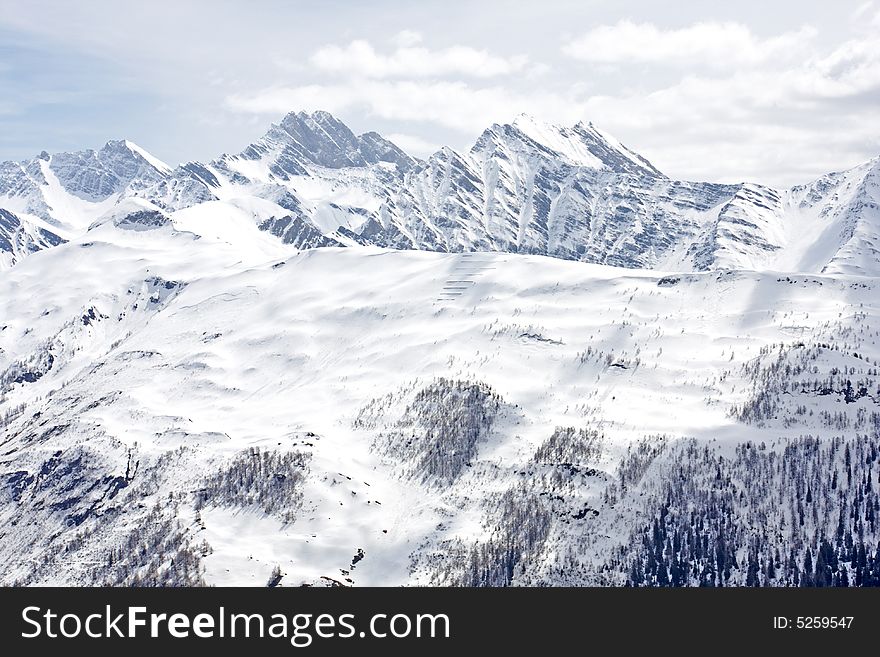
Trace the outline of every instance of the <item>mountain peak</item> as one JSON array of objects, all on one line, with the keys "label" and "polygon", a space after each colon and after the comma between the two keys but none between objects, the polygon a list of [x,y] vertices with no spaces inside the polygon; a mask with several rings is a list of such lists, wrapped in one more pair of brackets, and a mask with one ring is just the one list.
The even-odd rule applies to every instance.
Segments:
[{"label": "mountain peak", "polygon": [[281,127],[288,130],[300,128],[306,126],[313,130],[317,127],[330,128],[334,130],[347,129],[345,125],[330,113],[323,110],[318,110],[310,112],[301,110],[288,112],[282,119],[280,123]]},{"label": "mountain peak", "polygon": [[170,166],[135,143],[126,139],[120,140],[109,140],[99,151],[99,157],[102,155],[108,155],[133,156],[136,160],[141,159],[161,173],[168,174],[173,170]]},{"label": "mountain peak", "polygon": [[125,140],[110,140],[97,151],[92,149],[81,151],[56,153],[47,160],[48,166],[57,178],[62,187],[69,193],[85,200],[94,202],[106,199],[113,194],[121,192],[132,182],[143,186],[164,180],[171,172],[172,168],[132,142]]},{"label": "mountain peak", "polygon": [[378,161],[389,162],[397,164],[401,171],[406,171],[416,164],[417,160],[411,156],[391,141],[384,138],[378,133],[374,131],[368,131],[358,136],[358,139],[362,146],[360,151],[370,153]]},{"label": "mountain peak", "polygon": [[155,168],[161,172],[165,173],[169,173],[174,169],[163,161],[153,155],[135,143],[129,140],[124,140],[126,147],[131,151],[139,155]]},{"label": "mountain peak", "polygon": [[417,161],[394,144],[375,132],[368,132],[357,136],[347,125],[327,111],[317,110],[312,112],[292,111],[285,115],[279,124],[274,124],[264,138],[244,151],[241,156],[247,159],[262,159],[268,154],[277,161],[271,170],[278,175],[304,175],[312,164],[333,169],[348,167],[363,167],[382,162],[395,163],[401,171],[407,171]]},{"label": "mountain peak", "polygon": [[632,173],[639,171],[658,177],[666,177],[645,158],[627,147],[609,133],[596,127],[591,121],[584,124],[581,120],[572,129],[588,146],[591,152],[613,168],[617,170],[622,170]]},{"label": "mountain peak", "polygon": [[491,143],[521,142],[527,149],[535,149],[546,157],[560,160],[570,165],[588,168],[655,177],[666,177],[645,159],[626,147],[609,134],[599,130],[590,122],[580,121],[570,127],[542,121],[528,114],[522,113],[515,117],[512,123],[503,125],[495,124],[485,131],[472,150],[482,151]]},{"label": "mountain peak", "polygon": [[541,144],[550,146],[552,142],[558,142],[558,137],[565,134],[568,129],[564,126],[539,119],[527,113],[519,113],[510,125],[519,130]]},{"label": "mountain peak", "polygon": [[515,116],[512,122],[512,125],[518,127],[525,125],[535,124],[536,123],[546,125],[551,125],[547,122],[538,120],[534,115],[525,112],[521,112]]}]

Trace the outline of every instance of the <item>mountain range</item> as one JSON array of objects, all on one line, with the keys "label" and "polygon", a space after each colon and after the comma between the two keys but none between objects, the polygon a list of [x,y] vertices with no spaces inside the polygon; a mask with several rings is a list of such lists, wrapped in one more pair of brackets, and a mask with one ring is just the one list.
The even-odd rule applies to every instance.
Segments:
[{"label": "mountain range", "polygon": [[205,212],[238,213],[260,229],[297,248],[364,245],[445,252],[492,252],[540,255],[620,267],[680,271],[731,269],[870,275],[880,274],[880,158],[789,189],[777,189],[755,183],[721,184],[673,180],[611,136],[589,123],[558,127],[521,114],[510,124],[489,126],[466,153],[445,147],[424,160],[416,159],[373,131],[358,136],[328,112],[291,112],[240,153],[171,168],[130,141],[110,141],[100,149],[50,155],[44,152],[30,161],[0,163],[0,266],[8,267],[26,255],[80,234],[133,199],[145,202],[137,207],[161,214],[176,224],[178,213],[203,205]]},{"label": "mountain range", "polygon": [[878,160],[789,189],[676,181],[593,125],[550,126],[525,117],[486,129],[468,153],[445,148],[423,161],[374,133],[356,135],[327,113],[291,113],[243,152],[171,168],[128,140],[0,167],[0,585],[514,586],[880,586],[880,258],[878,254]]}]

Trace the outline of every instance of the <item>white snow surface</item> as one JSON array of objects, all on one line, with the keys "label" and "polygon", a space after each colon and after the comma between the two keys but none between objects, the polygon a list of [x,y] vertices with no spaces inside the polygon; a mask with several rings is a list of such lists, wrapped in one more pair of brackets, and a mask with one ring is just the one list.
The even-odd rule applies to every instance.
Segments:
[{"label": "white snow surface", "polygon": [[519,129],[525,134],[536,142],[547,146],[560,155],[572,164],[597,169],[601,169],[603,165],[602,161],[590,152],[583,143],[571,134],[569,129],[542,122],[527,114],[521,114],[513,121],[513,126]]},{"label": "white snow surface", "polygon": [[135,143],[125,139],[125,145],[132,151],[138,154],[152,166],[159,171],[166,174],[171,173],[172,169],[173,168]]},{"label": "white snow surface", "polygon": [[[175,212],[175,226],[135,233],[104,222],[73,242],[33,255],[0,277],[0,370],[50,344],[55,363],[38,381],[10,385],[2,409],[25,408],[2,434],[4,472],[31,471],[52,454],[81,447],[101,452],[108,473],[120,475],[132,453],[144,469],[164,458],[172,460],[161,487],[125,512],[126,524],[171,492],[180,500],[179,520],[190,536],[211,546],[203,564],[207,583],[264,585],[275,564],[285,573],[283,585],[336,581],[358,585],[427,584],[430,575],[412,567],[414,554],[442,539],[478,540],[482,533],[481,504],[516,481],[516,473],[557,426],[601,426],[608,440],[600,465],[610,473],[626,446],[651,433],[735,443],[779,435],[781,430],[740,425],[729,414],[750,388],[736,367],[772,344],[866,316],[869,328],[878,329],[876,280],[835,275],[791,276],[743,272],[667,275],[622,269],[535,256],[390,251],[369,247],[296,250],[253,240],[248,212],[220,204]],[[408,391],[430,384],[438,377],[489,384],[513,410],[499,419],[479,448],[477,463],[443,491],[399,475],[399,464],[373,448],[378,429],[354,427],[361,408],[392,393],[391,411],[401,412]],[[311,458],[295,522],[284,522],[256,507],[207,506],[196,518],[191,495],[200,482],[242,451],[251,448],[306,452]],[[85,564],[118,541],[120,528],[103,530],[98,517],[80,561],[59,562],[36,580],[42,583],[87,583]],[[22,576],[52,524],[43,518],[4,540],[6,582]],[[14,519],[15,505],[0,509],[0,523]],[[353,569],[350,564],[358,549],[366,555]],[[182,284],[168,293],[165,280]],[[583,357],[588,347],[604,356]],[[91,308],[97,319],[83,321]]]}]

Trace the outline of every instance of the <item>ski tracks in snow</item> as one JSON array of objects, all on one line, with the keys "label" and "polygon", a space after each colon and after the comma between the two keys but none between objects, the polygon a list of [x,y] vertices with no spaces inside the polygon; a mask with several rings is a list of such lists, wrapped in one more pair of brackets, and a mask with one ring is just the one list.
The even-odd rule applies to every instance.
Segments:
[{"label": "ski tracks in snow", "polygon": [[476,286],[483,272],[494,269],[499,260],[481,253],[462,253],[457,257],[457,261],[443,282],[441,290],[435,299],[435,303],[454,301]]}]

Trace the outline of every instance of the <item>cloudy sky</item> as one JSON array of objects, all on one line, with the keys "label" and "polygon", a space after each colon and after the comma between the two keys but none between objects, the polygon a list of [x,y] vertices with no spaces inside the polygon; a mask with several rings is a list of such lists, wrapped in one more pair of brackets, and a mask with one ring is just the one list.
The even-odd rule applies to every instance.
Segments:
[{"label": "cloudy sky", "polygon": [[552,122],[593,121],[674,177],[730,182],[754,180],[782,186],[802,182],[827,171],[847,168],[880,153],[880,0],[699,2],[554,0],[461,2],[457,0],[398,2],[176,0],[168,2],[0,0],[0,159],[22,159],[40,152],[97,147],[111,138],[130,138],[171,164],[238,151],[291,109],[327,109],[357,132],[375,129],[421,157],[442,144],[467,149],[485,127],[524,112]]}]

